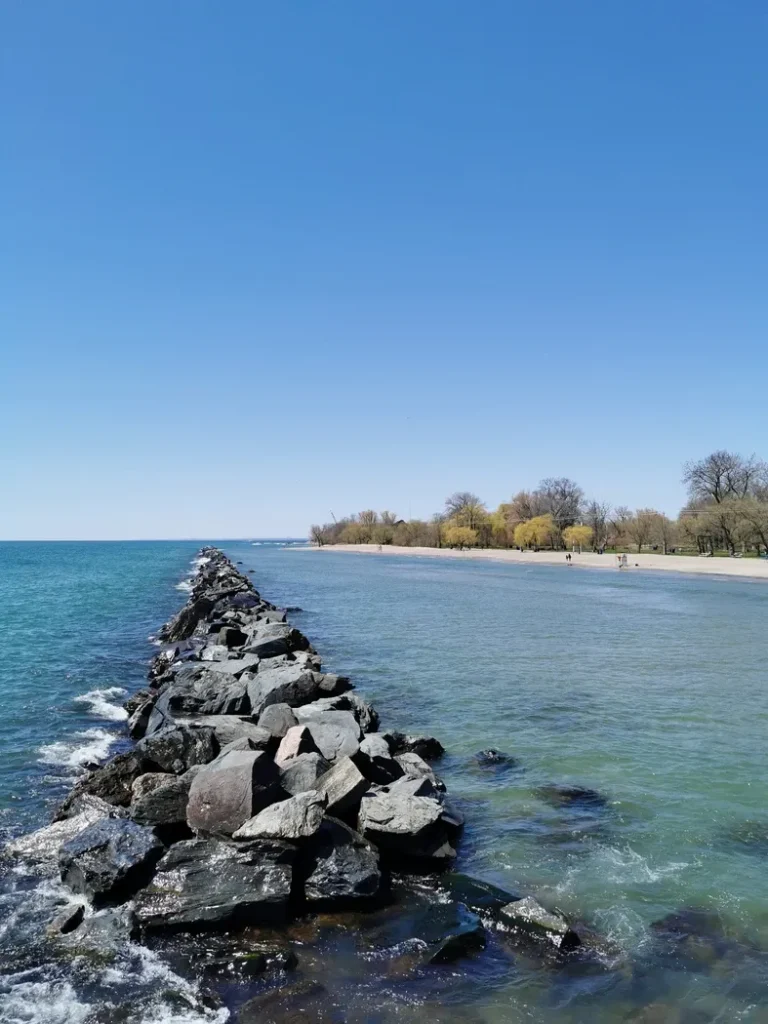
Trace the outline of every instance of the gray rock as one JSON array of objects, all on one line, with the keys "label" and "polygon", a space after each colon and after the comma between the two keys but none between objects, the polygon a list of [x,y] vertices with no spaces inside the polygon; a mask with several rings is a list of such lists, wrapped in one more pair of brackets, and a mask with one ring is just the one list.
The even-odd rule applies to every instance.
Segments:
[{"label": "gray rock", "polygon": [[219,748],[214,732],[211,728],[176,724],[146,737],[137,744],[136,753],[145,771],[166,772],[182,774],[193,766],[210,762],[218,754]]},{"label": "gray rock", "polygon": [[277,739],[282,739],[289,729],[297,725],[298,721],[292,709],[286,704],[274,704],[267,707],[259,717],[258,722],[259,727],[266,730]]},{"label": "gray rock", "polygon": [[271,805],[252,818],[233,834],[233,839],[277,839],[292,841],[303,839],[313,835],[318,830],[323,819],[326,802],[325,796],[318,792],[311,791],[298,794],[288,799]]},{"label": "gray rock", "polygon": [[319,778],[329,770],[330,764],[318,753],[310,753],[301,755],[288,761],[280,769],[280,777],[281,785],[285,792],[293,795],[310,790],[315,788]]},{"label": "gray rock", "polygon": [[282,793],[277,766],[265,752],[230,751],[198,772],[191,785],[187,809],[187,822],[194,832],[205,835],[229,836],[265,807],[279,799]]},{"label": "gray rock", "polygon": [[[247,684],[239,679],[234,671],[224,671],[224,666],[237,666],[239,659],[232,661],[196,663],[182,669],[173,680],[164,687],[156,703],[155,710],[149,722],[158,715],[181,717],[188,715],[247,715],[250,711],[250,703],[247,692]],[[245,666],[241,671],[246,672]]]},{"label": "gray rock", "polygon": [[414,753],[427,760],[434,760],[440,758],[445,752],[444,748],[440,742],[433,737],[428,737],[412,735],[407,735],[397,732],[389,732],[384,734],[389,742],[392,754]]},{"label": "gray rock", "polygon": [[[362,799],[359,817],[359,829],[363,836],[375,844],[389,861],[405,870],[439,870],[449,865],[455,857],[455,851],[449,841],[449,830],[442,821],[443,809],[439,800],[431,796],[410,795],[404,781],[379,792],[366,794]],[[413,780],[418,786],[421,780]]]},{"label": "gray rock", "polygon": [[288,664],[265,670],[262,665],[256,674],[246,674],[247,685],[252,714],[259,716],[270,705],[284,703],[294,708],[325,696],[332,696],[349,688],[349,681],[340,677],[314,672],[296,664]]},{"label": "gray rock", "polygon": [[359,724],[351,713],[346,711],[328,711],[307,720],[306,726],[321,754],[329,761],[334,761],[340,758],[352,756],[358,752],[362,735]]},{"label": "gray rock", "polygon": [[57,811],[56,818],[60,820],[73,814],[72,809],[79,797],[86,794],[98,797],[113,805],[126,807],[130,804],[134,779],[147,770],[134,751],[115,756],[110,762],[88,774],[85,778],[79,780],[68,797]]},{"label": "gray rock", "polygon": [[151,715],[157,698],[156,694],[150,696],[133,710],[128,720],[127,727],[129,734],[133,739],[137,740],[143,737],[146,733]]},{"label": "gray rock", "polygon": [[186,810],[189,792],[195,769],[181,776],[163,773],[148,773],[137,778],[133,785],[133,796],[130,812],[134,821],[147,826],[174,825],[186,822]]},{"label": "gray rock", "polygon": [[134,912],[128,905],[120,907],[103,909],[85,918],[80,926],[73,932],[67,936],[67,944],[75,949],[86,948],[94,949],[102,953],[106,949],[122,945],[128,941],[137,939],[140,933]]},{"label": "gray rock", "polygon": [[251,740],[251,749],[259,749],[264,750],[274,747],[273,736],[266,730],[259,726],[250,718],[240,716],[223,715],[208,715],[180,718],[175,720],[176,724],[197,727],[206,727],[212,729],[219,747],[223,748],[237,740],[245,738]]},{"label": "gray rock", "polygon": [[499,911],[501,922],[514,930],[521,930],[548,941],[563,953],[582,945],[579,937],[561,913],[547,911],[534,898],[529,896],[509,903]]},{"label": "gray rock", "polygon": [[333,818],[326,818],[311,843],[308,861],[308,874],[304,886],[306,900],[315,909],[342,909],[373,901],[379,894],[381,886],[378,851],[361,836],[341,822]]},{"label": "gray rock", "polygon": [[260,662],[258,654],[250,652],[248,653],[243,653],[240,657],[214,661],[208,666],[211,671],[228,674],[233,676],[238,677],[247,671],[255,671]]},{"label": "gray rock", "polygon": [[153,882],[136,896],[135,913],[144,930],[226,928],[238,925],[280,924],[285,918],[291,894],[292,867],[296,852],[295,847],[274,841],[228,843],[211,839],[196,839],[175,844],[159,864]]},{"label": "gray rock", "polygon": [[306,637],[298,630],[286,623],[272,623],[262,620],[251,630],[249,639],[245,648],[248,653],[253,652],[264,658],[272,657],[286,653],[296,651],[307,650],[310,646]]},{"label": "gray rock", "polygon": [[358,751],[354,756],[355,763],[366,778],[375,784],[386,785],[396,780],[405,774],[402,766],[390,753],[388,744],[384,738],[375,733],[365,736],[362,740]]},{"label": "gray rock", "polygon": [[370,782],[360,771],[351,758],[346,757],[339,761],[317,780],[316,785],[317,792],[323,795],[327,803],[328,813],[332,815],[338,815],[354,809],[358,806],[363,796],[370,789]]},{"label": "gray rock", "polygon": [[219,645],[223,645],[228,648],[242,647],[248,641],[248,635],[238,628],[233,626],[231,627],[226,627],[220,630],[217,638]]},{"label": "gray rock", "polygon": [[63,882],[76,892],[85,895],[96,905],[108,902],[123,902],[148,880],[155,865],[164,852],[164,848],[151,829],[143,827],[130,820],[108,818],[95,823],[63,845],[59,853],[59,867]]},{"label": "gray rock", "polygon": [[427,779],[435,791],[445,792],[445,786],[432,769],[420,756],[414,753],[403,753],[405,754],[396,755],[395,759],[403,770],[406,777],[413,779]]},{"label": "gray rock", "polygon": [[217,643],[211,644],[203,648],[200,653],[200,660],[204,662],[209,662],[225,660],[229,659],[230,655],[230,649],[225,645]]},{"label": "gray rock", "polygon": [[275,756],[275,763],[281,768],[294,759],[304,754],[319,752],[310,729],[306,726],[298,725],[289,729],[281,741]]}]

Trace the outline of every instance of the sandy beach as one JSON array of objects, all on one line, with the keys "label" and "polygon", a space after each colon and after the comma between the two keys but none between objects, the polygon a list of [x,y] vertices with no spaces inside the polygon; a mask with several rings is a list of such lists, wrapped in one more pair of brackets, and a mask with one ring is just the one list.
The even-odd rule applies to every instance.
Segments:
[{"label": "sandy beach", "polygon": [[[326,546],[318,550],[330,552],[347,552],[385,557],[394,555],[493,561],[520,564],[559,565],[566,569],[565,552],[542,551],[538,552],[501,549],[474,549],[461,551],[441,548],[340,544]],[[651,570],[768,580],[768,560],[751,558],[702,557],[654,554],[637,554],[627,553],[628,567],[620,571]],[[573,553],[572,566],[582,568],[618,571],[616,554],[603,554],[586,553]]]}]

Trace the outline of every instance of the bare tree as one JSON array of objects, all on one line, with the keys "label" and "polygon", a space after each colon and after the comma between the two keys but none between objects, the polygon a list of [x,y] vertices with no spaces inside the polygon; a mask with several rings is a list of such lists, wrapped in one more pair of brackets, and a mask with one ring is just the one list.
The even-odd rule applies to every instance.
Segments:
[{"label": "bare tree", "polygon": [[381,523],[386,526],[393,526],[397,523],[398,519],[397,515],[393,512],[389,511],[382,511],[380,515]]},{"label": "bare tree", "polygon": [[596,550],[604,548],[607,540],[608,522],[611,511],[610,503],[591,500],[585,506],[583,515],[584,523],[592,528],[593,534],[593,549]]},{"label": "bare tree", "polygon": [[660,544],[665,555],[669,553],[669,547],[676,542],[677,534],[677,524],[662,513],[656,513],[652,525],[651,541]]},{"label": "bare tree", "polygon": [[539,485],[535,493],[541,505],[543,514],[551,514],[559,536],[566,527],[576,524],[580,518],[582,504],[584,495],[582,489],[573,481],[568,478],[545,478]]},{"label": "bare tree", "polygon": [[321,548],[328,541],[326,530],[323,526],[317,525],[312,525],[310,528],[310,540]]},{"label": "bare tree", "polygon": [[764,482],[767,471],[766,464],[757,458],[754,454],[746,458],[735,453],[719,450],[698,461],[691,461],[684,464],[682,481],[688,488],[689,499],[692,504],[714,501],[717,505],[731,498],[743,498],[758,484]]},{"label": "bare tree", "polygon": [[651,540],[655,523],[659,515],[654,509],[639,509],[636,513],[630,520],[626,522],[624,528],[627,534],[637,546],[638,553],[640,553],[643,546],[649,543]]},{"label": "bare tree", "polygon": [[479,497],[471,492],[456,492],[445,500],[445,511],[447,518],[456,520],[457,525],[463,526],[472,529],[477,529],[484,520],[487,515],[486,507]]}]

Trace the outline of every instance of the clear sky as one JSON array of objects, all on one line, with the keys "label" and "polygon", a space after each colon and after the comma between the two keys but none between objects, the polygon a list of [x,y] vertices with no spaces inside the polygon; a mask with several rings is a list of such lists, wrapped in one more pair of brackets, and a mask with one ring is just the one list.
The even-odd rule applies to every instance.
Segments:
[{"label": "clear sky", "polygon": [[721,446],[768,456],[768,63],[768,6],[761,0],[665,0],[333,2],[29,0],[0,7],[0,538],[302,536],[311,522],[369,507],[426,517],[455,489],[476,491],[492,506],[545,475],[570,475],[599,499],[675,513],[683,500],[680,463]]}]

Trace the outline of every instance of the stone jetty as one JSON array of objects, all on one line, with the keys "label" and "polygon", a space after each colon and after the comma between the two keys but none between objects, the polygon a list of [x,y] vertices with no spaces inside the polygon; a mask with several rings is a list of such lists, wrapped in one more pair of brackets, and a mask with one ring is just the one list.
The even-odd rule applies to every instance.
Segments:
[{"label": "stone jetty", "polygon": [[[578,935],[559,914],[451,871],[464,822],[432,765],[445,753],[438,739],[382,730],[378,711],[358,694],[347,677],[322,671],[320,657],[308,640],[219,549],[203,548],[187,605],[159,633],[160,649],[150,665],[147,687],[128,700],[128,730],[134,746],[81,777],[49,826],[9,844],[7,854],[56,863],[63,882],[91,905],[83,920],[82,908],[47,927],[72,939],[105,929],[133,938],[179,932],[217,931],[231,933],[248,926],[281,926],[306,914],[374,910],[395,901],[409,875],[429,876],[446,914],[446,892],[452,900],[448,923],[426,941],[428,963],[444,963],[482,947],[488,920],[500,931],[525,934],[563,952],[579,945]],[[497,764],[500,754],[485,751],[482,758]]]}]

